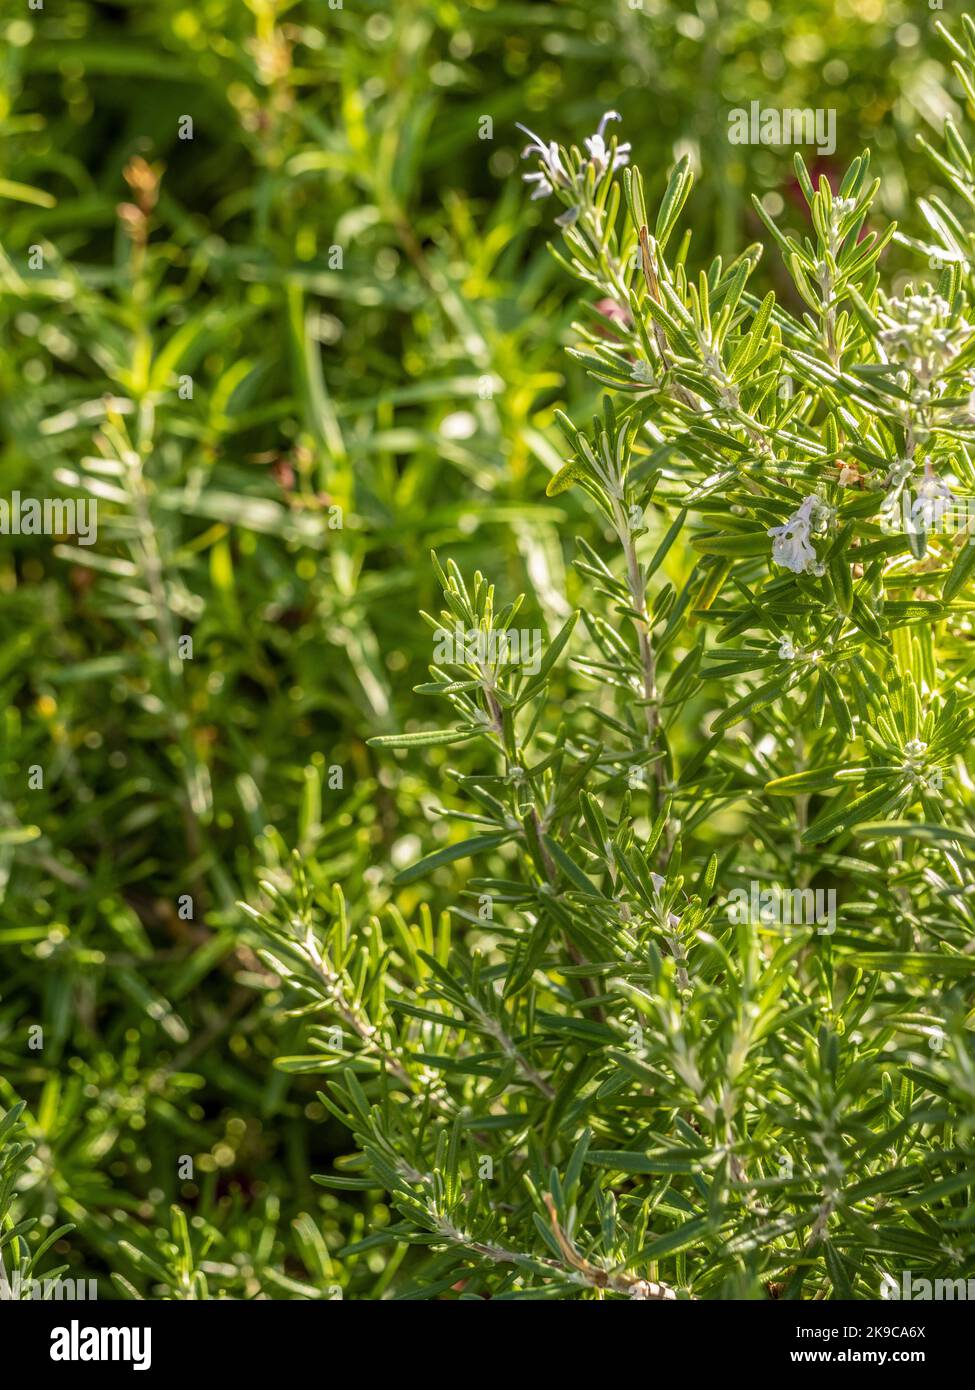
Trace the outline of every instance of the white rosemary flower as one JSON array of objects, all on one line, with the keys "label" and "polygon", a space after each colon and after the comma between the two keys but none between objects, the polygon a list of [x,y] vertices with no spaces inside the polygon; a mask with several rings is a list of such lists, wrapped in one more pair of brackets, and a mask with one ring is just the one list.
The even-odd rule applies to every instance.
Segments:
[{"label": "white rosemary flower", "polygon": [[945,481],[934,473],[928,464],[925,475],[918,486],[917,494],[920,498],[933,500],[937,498],[953,499],[954,495]]},{"label": "white rosemary flower", "polygon": [[[517,127],[529,137],[530,142],[522,152],[522,158],[534,157],[540,161],[542,167],[534,172],[524,174],[522,179],[532,187],[532,201],[547,197],[558,189],[570,189],[580,197],[583,184],[578,176],[570,173],[563,163],[558,145],[553,141],[547,143],[527,127],[517,122]],[[590,163],[598,179],[629,162],[630,143],[616,146],[610,159],[610,148],[605,137],[605,129],[608,121],[622,119],[617,111],[607,111],[602,117],[595,133],[584,140]],[[564,227],[571,226],[577,219],[581,210],[578,205],[571,205],[556,219],[557,225]]]},{"label": "white rosemary flower", "polygon": [[[605,127],[610,120],[618,121],[622,119],[617,111],[607,111],[603,115],[594,135],[586,138],[584,142],[597,176],[601,177],[609,165],[609,150],[604,137]],[[617,146],[614,154],[610,173],[628,163],[632,144],[626,143]]]},{"label": "white rosemary flower", "polygon": [[531,197],[536,200],[549,196],[555,188],[568,182],[567,174],[562,164],[558,146],[553,140],[547,144],[538,136],[524,125],[517,123],[517,128],[530,137],[530,142],[522,152],[522,158],[526,158],[534,154],[542,163],[544,169],[522,175],[526,183],[535,185]]},{"label": "white rosemary flower", "polygon": [[915,498],[911,507],[911,517],[923,531],[939,531],[946,514],[956,499],[946,482],[935,474],[927,463],[924,477],[918,485]]},{"label": "white rosemary flower", "polygon": [[821,575],[825,567],[820,563],[810,538],[810,533],[817,523],[822,524],[822,513],[826,510],[817,496],[809,494],[791,517],[782,525],[768,528],[767,534],[773,539],[772,558],[774,562],[797,573],[810,573]]}]

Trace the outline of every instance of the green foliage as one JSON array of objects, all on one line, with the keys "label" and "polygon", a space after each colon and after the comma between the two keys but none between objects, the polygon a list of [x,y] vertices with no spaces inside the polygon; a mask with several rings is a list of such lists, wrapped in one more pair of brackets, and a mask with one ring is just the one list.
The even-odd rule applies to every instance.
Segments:
[{"label": "green foliage", "polygon": [[[26,1237],[37,1225],[35,1218],[14,1219],[13,1210],[14,1194],[18,1179],[31,1158],[33,1146],[23,1138],[24,1127],[21,1118],[26,1102],[20,1102],[0,1117],[0,1299],[18,1300],[32,1296],[33,1281],[41,1278],[38,1273],[48,1250],[71,1231],[71,1224],[66,1224],[51,1231],[31,1249]],[[67,1269],[66,1264],[46,1270],[42,1279],[53,1281]]]},{"label": "green foliage", "polygon": [[[918,528],[904,540],[883,519],[914,482],[888,474],[911,455],[968,488],[971,161],[958,133],[970,67],[966,26],[948,50],[908,4],[514,4],[381,3],[362,9],[264,0],[108,5],[77,1],[0,20],[0,494],[98,501],[98,542],[4,535],[0,555],[0,1247],[6,1278],[98,1277],[101,1298],[508,1296],[759,1292],[774,1279],[806,1297],[844,1277],[868,1294],[895,1247],[942,1268],[964,1247],[970,1068],[967,628],[973,548]],[[562,156],[576,183],[560,256],[585,290],[582,306],[537,229],[550,205],[527,204],[516,175],[525,126],[591,132],[610,105],[648,178],[603,177],[583,151]],[[814,230],[799,229],[797,175],[783,150],[729,144],[727,109],[753,102],[837,108],[838,149],[802,177]],[[727,893],[751,881],[838,888],[843,912],[834,936],[728,928]],[[874,267],[893,217],[885,267],[935,259],[948,268],[913,353]],[[809,544],[825,573],[770,570],[768,534],[816,494]],[[473,655],[441,663],[414,611],[441,608],[444,628],[479,632]],[[518,632],[543,634],[538,663],[481,665]],[[855,162],[839,213],[827,187],[869,141],[880,186]],[[759,258],[754,236],[781,238],[785,256]],[[945,191],[911,204],[930,167]],[[639,246],[647,197],[661,209]],[[951,113],[944,145],[929,127]]]}]

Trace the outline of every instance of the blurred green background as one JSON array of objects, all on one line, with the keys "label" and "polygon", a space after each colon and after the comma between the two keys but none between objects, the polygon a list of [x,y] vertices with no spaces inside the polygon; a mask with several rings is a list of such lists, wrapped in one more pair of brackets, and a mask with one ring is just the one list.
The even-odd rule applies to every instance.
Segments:
[{"label": "blurred green background", "polygon": [[[913,136],[941,126],[954,87],[934,21],[952,14],[894,0],[592,3],[276,3],[272,0],[70,0],[33,11],[21,0],[0,21],[0,496],[79,496],[83,479],[99,489],[99,543],[88,551],[52,537],[3,536],[0,550],[0,1106],[24,1098],[35,1151],[13,1213],[78,1227],[56,1250],[79,1278],[119,1273],[149,1296],[183,1293],[159,1246],[171,1201],[183,1204],[212,1293],[301,1297],[338,1285],[355,1297],[379,1297],[396,1273],[385,1253],[340,1253],[388,1215],[377,1201],[347,1201],[312,1184],[345,1142],[314,1095],[321,1078],[275,1072],[274,1056],[299,1050],[300,1022],[282,1019],[276,986],[249,947],[237,900],[254,896],[261,877],[284,882],[295,846],[315,882],[340,881],[359,921],[394,897],[405,913],[450,906],[459,885],[452,872],[394,895],[390,873],[437,838],[429,808],[442,798],[443,749],[392,774],[364,740],[432,717],[411,687],[426,676],[430,639],[415,610],[437,608],[430,547],[487,572],[508,595],[528,588],[543,623],[559,622],[574,591],[564,534],[598,532],[583,494],[544,501],[545,482],[561,462],[552,409],[583,419],[596,395],[563,350],[579,306],[547,248],[554,208],[527,201],[517,121],[548,139],[581,141],[613,107],[655,199],[675,157],[688,152],[700,177],[688,214],[695,264],[760,238],[751,192],[788,225],[800,225],[791,150],[729,144],[728,109],[750,104],[836,109],[837,152],[809,162],[833,177],[867,144],[883,180],[879,210],[918,231],[910,203],[930,182]],[[766,257],[757,284],[790,294],[774,257]],[[190,634],[191,661],[174,649]]]}]

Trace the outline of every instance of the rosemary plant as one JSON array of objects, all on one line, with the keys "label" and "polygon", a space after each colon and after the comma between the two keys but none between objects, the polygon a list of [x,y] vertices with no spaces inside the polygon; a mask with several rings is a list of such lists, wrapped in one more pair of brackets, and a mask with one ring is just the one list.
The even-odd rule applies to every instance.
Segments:
[{"label": "rosemary plant", "polygon": [[[691,237],[681,224],[693,177],[681,160],[654,211],[608,115],[582,148],[556,146],[529,132],[533,193],[560,203],[561,262],[591,299],[570,351],[606,390],[601,414],[588,425],[562,416],[564,461],[547,488],[594,522],[595,543],[579,540],[568,618],[536,645],[488,577],[433,558],[444,610],[428,616],[435,655],[418,697],[441,702],[446,718],[369,742],[398,765],[463,755],[463,767],[442,766],[441,844],[397,873],[398,903],[371,917],[296,858],[250,910],[264,961],[308,1022],[308,1050],[279,1065],[326,1077],[319,1100],[348,1129],[352,1148],[318,1183],[386,1193],[391,1216],[360,1243],[403,1262],[393,1288],[408,1298],[878,1298],[902,1278],[955,1279],[971,1268],[975,1060],[971,1031],[973,936],[972,636],[975,490],[974,158],[952,123],[931,158],[952,192],[919,204],[934,240],[915,242],[930,264],[893,294],[877,264],[895,229],[875,225],[869,153],[854,160],[836,190],[795,161],[810,229],[793,236],[754,204],[795,292],[757,297],[749,288],[762,246],[692,271]],[[949,37],[967,95],[975,99],[975,25],[966,19],[961,42]],[[425,896],[463,866],[467,875],[455,906],[435,915]]]}]

